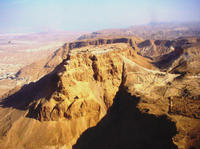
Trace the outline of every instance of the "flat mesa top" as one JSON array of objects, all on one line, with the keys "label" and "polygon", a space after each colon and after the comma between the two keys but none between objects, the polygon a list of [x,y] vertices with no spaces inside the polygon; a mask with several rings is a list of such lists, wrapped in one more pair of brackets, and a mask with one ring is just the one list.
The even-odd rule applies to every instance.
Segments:
[{"label": "flat mesa top", "polygon": [[92,45],[84,47],[72,49],[70,54],[73,55],[84,53],[100,54],[101,54],[111,51],[116,51],[128,48],[129,46],[128,44],[124,43],[115,43],[117,44],[113,44],[97,45],[99,46]]}]

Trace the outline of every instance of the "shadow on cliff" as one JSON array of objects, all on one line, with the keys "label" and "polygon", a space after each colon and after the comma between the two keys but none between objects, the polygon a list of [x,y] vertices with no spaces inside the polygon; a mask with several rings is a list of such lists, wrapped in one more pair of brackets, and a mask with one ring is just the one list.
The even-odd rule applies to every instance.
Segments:
[{"label": "shadow on cliff", "polygon": [[[44,98],[48,101],[50,97],[55,90],[58,90],[57,85],[59,78],[56,72],[63,67],[60,65],[58,65],[52,72],[46,75],[39,80],[35,82],[30,82],[32,83],[27,84],[20,88],[20,90],[14,91],[13,95],[11,92],[9,96],[7,95],[1,99],[0,106],[4,108],[14,108],[20,110],[28,110],[29,108],[29,114],[28,112],[27,117],[33,118],[37,118],[37,111],[39,109],[33,109],[36,107],[34,107],[36,103],[32,104],[33,101],[38,101],[39,99]],[[40,105],[39,103],[39,105],[38,108]]]},{"label": "shadow on cliff", "polygon": [[183,54],[184,50],[182,47],[176,47],[174,51],[171,52],[156,58],[156,60],[155,58],[156,62],[151,63],[160,69],[166,69],[170,67],[175,60],[176,60]]},{"label": "shadow on cliff", "polygon": [[138,110],[137,105],[140,99],[134,96],[132,96],[123,89],[121,88],[116,95],[112,107],[108,111],[106,116],[94,127],[87,129],[80,137],[76,143],[73,147],[73,149],[133,149],[177,149],[176,145],[174,145],[172,141],[172,137],[177,133],[175,123],[171,121],[165,116],[159,116],[157,117],[153,115],[142,113]]}]

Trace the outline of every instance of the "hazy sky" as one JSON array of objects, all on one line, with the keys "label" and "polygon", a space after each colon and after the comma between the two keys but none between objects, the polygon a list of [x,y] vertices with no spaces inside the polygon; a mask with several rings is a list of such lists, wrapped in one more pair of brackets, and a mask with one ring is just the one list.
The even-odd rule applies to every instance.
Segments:
[{"label": "hazy sky", "polygon": [[200,0],[0,0],[0,33],[5,32],[33,32],[53,30],[62,30],[85,31],[93,31],[101,29],[110,28],[121,28],[126,27],[137,24],[143,24],[151,22],[171,22],[176,21],[180,22],[187,21],[200,21]]}]

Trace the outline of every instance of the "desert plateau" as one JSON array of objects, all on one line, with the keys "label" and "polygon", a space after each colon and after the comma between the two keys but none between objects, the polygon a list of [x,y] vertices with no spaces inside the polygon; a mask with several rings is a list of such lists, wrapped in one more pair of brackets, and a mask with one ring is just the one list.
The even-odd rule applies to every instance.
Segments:
[{"label": "desert plateau", "polygon": [[[200,149],[200,21],[197,14],[200,3],[194,0],[188,1],[183,0],[181,4],[177,0],[168,2],[150,3],[144,0],[140,2],[136,0],[132,2],[126,0],[126,4],[119,2],[91,2],[78,0],[78,2],[50,1],[45,0],[32,2],[28,0],[22,1],[11,0],[0,2],[2,6],[2,16],[0,13],[0,20],[12,21],[15,27],[8,23],[0,23],[0,149]],[[162,7],[150,15],[145,16],[146,6],[153,8]],[[132,17],[141,24],[129,23]],[[154,20],[144,24],[141,20],[147,20],[149,18]],[[192,9],[186,11],[183,6],[191,7]],[[124,12],[119,13],[117,8],[121,8]],[[7,15],[11,17],[11,20],[5,19]],[[170,7],[173,3],[177,9]],[[128,24],[125,28],[121,22]],[[134,8],[135,12],[130,9],[130,5]],[[22,21],[18,27],[18,19]],[[90,10],[96,10],[93,15]],[[51,28],[61,30],[47,30]],[[16,21],[12,16],[18,17]],[[119,26],[115,25],[120,20]],[[142,14],[140,9],[144,11]]]}]

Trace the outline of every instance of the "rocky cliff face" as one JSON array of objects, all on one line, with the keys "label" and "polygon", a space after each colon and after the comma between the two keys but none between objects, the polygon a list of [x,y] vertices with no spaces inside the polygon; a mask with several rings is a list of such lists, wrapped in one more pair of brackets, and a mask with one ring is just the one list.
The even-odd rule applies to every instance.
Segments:
[{"label": "rocky cliff face", "polygon": [[[69,58],[70,60],[64,62],[64,65],[61,67],[66,71],[58,73],[59,77],[58,86],[57,85],[58,90],[54,93],[51,96],[45,104],[43,104],[39,112],[38,118],[41,120],[55,120],[64,118],[69,119],[74,119],[85,116],[89,116],[91,112],[97,114],[92,116],[96,117],[96,121],[100,118],[105,114],[107,110],[112,104],[113,99],[117,91],[121,81],[121,78],[123,63],[119,55],[124,54],[129,54],[127,49],[121,50],[109,51],[105,51],[102,48],[101,50],[89,52],[85,52],[79,51],[77,55],[75,52],[77,51],[71,51]],[[98,54],[92,54],[96,52]]]},{"label": "rocky cliff face", "polygon": [[162,72],[154,66],[152,61],[137,54],[138,48],[135,41],[127,38],[117,38],[119,39],[94,40],[67,44],[68,50],[64,60],[53,71],[36,82],[23,87],[20,91],[2,101],[0,109],[2,115],[7,113],[7,120],[2,118],[2,124],[0,129],[1,135],[0,145],[4,148],[72,148],[76,149],[81,148],[128,148],[164,148],[168,149],[177,147],[181,149],[193,147],[199,148],[200,127],[199,94],[200,83],[197,78],[193,78],[176,74]]},{"label": "rocky cliff face", "polygon": [[[58,77],[57,88],[56,92],[52,93],[49,97],[44,99],[46,102],[35,104],[39,106],[35,107],[35,109],[39,109],[37,117],[40,120],[49,120],[70,119],[75,119],[84,116],[89,116],[91,111],[96,110],[96,115],[92,115],[98,118],[97,120],[106,114],[107,109],[112,105],[114,96],[118,90],[120,85],[122,81],[122,74],[124,62],[123,61],[123,57],[126,57],[132,59],[136,54],[132,47],[127,44],[110,44],[105,46],[100,46],[89,49],[88,47],[85,47],[72,50],[69,54],[67,60],[63,62],[61,68],[61,72],[57,72]],[[144,64],[149,62],[144,59]],[[151,66],[153,68],[150,64],[147,67]],[[35,113],[35,111],[32,112]]]}]

